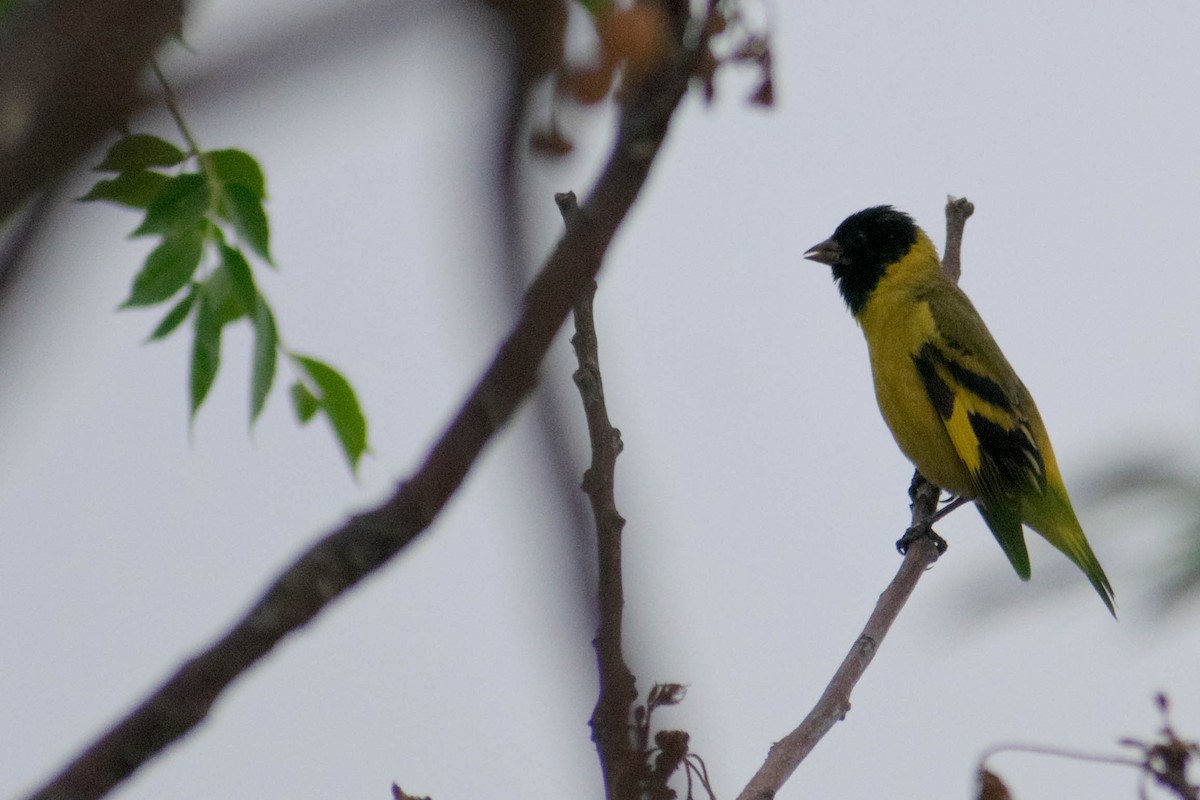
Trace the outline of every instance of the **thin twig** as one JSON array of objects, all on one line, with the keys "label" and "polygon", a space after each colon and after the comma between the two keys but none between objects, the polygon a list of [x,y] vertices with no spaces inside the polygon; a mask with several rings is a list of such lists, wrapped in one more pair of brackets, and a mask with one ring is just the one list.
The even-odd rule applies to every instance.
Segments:
[{"label": "thin twig", "polygon": [[[620,434],[608,418],[600,370],[593,310],[596,283],[592,279],[579,288],[574,305],[576,333],[572,340],[579,366],[574,375],[584,406],[592,452],[592,462],[584,477],[582,487],[591,502],[597,534],[598,570],[598,631],[593,643],[597,655],[599,692],[590,722],[603,773],[608,800],[635,800],[640,796],[644,777],[651,781],[645,761],[644,743],[639,743],[631,722],[633,706],[637,699],[636,680],[624,659],[622,641],[624,604],[621,551],[621,538],[625,521],[616,508],[614,493],[615,461],[623,447]],[[689,78],[707,54],[715,6],[710,5],[697,43],[689,49],[682,46],[688,5],[680,0],[672,0],[667,4],[676,15],[677,26],[673,33],[677,48],[673,60],[684,67]],[[555,195],[568,232],[585,223],[589,210],[579,208],[573,191]],[[657,779],[664,784],[675,770],[675,766],[657,772]],[[636,86],[627,90],[643,95],[646,87]],[[622,132],[640,138],[628,124]],[[682,734],[685,744],[680,759],[686,754],[686,734]],[[648,701],[646,724],[652,708]],[[626,115],[625,123],[638,121]]]},{"label": "thin twig", "polygon": [[[777,792],[817,744],[850,709],[850,694],[870,664],[883,640],[923,574],[940,557],[935,540],[928,536],[914,540],[909,546],[899,571],[881,595],[863,630],[813,708],[797,728],[772,746],[765,762],[739,795],[737,800],[772,800]],[[955,283],[961,270],[961,242],[966,220],[974,210],[969,201],[951,199],[946,208],[947,236],[945,267],[953,261]],[[927,528],[935,519],[940,490],[916,472],[910,490],[912,501],[912,528]]]},{"label": "thin twig", "polygon": [[[598,630],[593,642],[596,653],[599,677],[599,694],[590,722],[603,773],[607,797],[611,800],[637,797],[640,769],[630,722],[633,705],[637,698],[636,679],[624,660],[622,644],[623,619],[622,534],[625,521],[616,507],[614,489],[616,460],[623,447],[619,431],[610,424],[605,401],[593,311],[596,281],[589,281],[578,293],[574,307],[575,333],[571,340],[579,365],[573,376],[583,403],[592,452],[591,464],[584,474],[582,488],[590,499],[597,535],[598,569]],[[568,230],[581,223],[582,214],[571,191],[555,197]]]},{"label": "thin twig", "polygon": [[538,368],[581,288],[594,278],[616,230],[635,201],[666,134],[668,123],[686,89],[694,63],[689,59],[675,61],[642,87],[625,108],[614,151],[582,211],[584,221],[566,232],[527,294],[525,310],[451,423],[428,454],[424,463],[384,504],[354,517],[317,543],[284,571],[256,604],[227,634],[192,658],[133,711],[92,744],[31,797],[40,800],[87,800],[101,797],[169,745],[196,727],[228,685],[270,651],[282,638],[309,622],[337,597],[386,563],[430,524],[462,482],[480,452],[535,386]]},{"label": "thin twig", "polygon": [[193,135],[182,114],[179,102],[172,88],[162,71],[156,59],[151,59],[152,72],[162,88],[163,92],[163,102],[180,133],[186,141],[192,155],[199,157],[201,152],[198,142]]},{"label": "thin twig", "polygon": [[1144,767],[1144,760],[1130,757],[1087,752],[1058,747],[1017,743],[1002,743],[988,748],[980,757],[979,766],[980,770],[984,769],[988,760],[998,754],[1006,752],[1016,752],[1051,756],[1060,758],[1121,766],[1130,766],[1140,769]]},{"label": "thin twig", "polygon": [[[798,727],[771,747],[765,762],[739,795],[737,800],[771,800],[804,759],[835,724],[843,719],[851,707],[850,694],[873,659],[884,638],[923,574],[937,559],[939,554],[931,537],[917,540],[910,545],[897,574],[881,595],[865,626],[814,707]],[[937,492],[919,491],[913,503],[912,521],[914,526],[928,523],[936,510]]]},{"label": "thin twig", "polygon": [[957,285],[961,274],[961,254],[962,242],[966,221],[974,213],[974,205],[967,199],[948,196],[945,211],[947,223],[947,234],[943,260],[943,272],[948,279]]},{"label": "thin twig", "polygon": [[[1141,773],[1143,784],[1140,796],[1145,797],[1145,786],[1152,780],[1162,787],[1174,793],[1182,800],[1196,800],[1200,795],[1200,788],[1190,782],[1187,775],[1189,762],[1199,750],[1196,745],[1179,739],[1168,723],[1161,733],[1164,741],[1148,743],[1125,739],[1121,744],[1138,748],[1143,753],[1140,758],[1082,751],[1054,746],[1013,743],[1002,743],[988,748],[980,757],[977,772],[982,776],[990,772],[987,762],[998,753],[1015,752],[1042,755],[1073,760],[1135,768]],[[993,774],[993,780],[1000,780]]]}]

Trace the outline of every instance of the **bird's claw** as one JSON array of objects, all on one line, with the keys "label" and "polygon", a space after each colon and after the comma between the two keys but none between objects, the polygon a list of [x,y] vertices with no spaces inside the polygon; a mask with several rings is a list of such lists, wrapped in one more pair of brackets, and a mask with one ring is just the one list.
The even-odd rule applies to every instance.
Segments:
[{"label": "bird's claw", "polygon": [[946,540],[936,533],[928,523],[909,527],[904,534],[896,543],[896,548],[901,555],[906,555],[910,546],[920,539],[927,538],[931,540],[939,555],[944,554],[948,548]]}]

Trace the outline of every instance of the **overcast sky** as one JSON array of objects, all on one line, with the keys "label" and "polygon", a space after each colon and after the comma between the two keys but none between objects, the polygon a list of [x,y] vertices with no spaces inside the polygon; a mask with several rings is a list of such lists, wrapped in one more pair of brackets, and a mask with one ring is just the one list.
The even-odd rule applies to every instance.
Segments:
[{"label": "overcast sky", "polygon": [[[658,714],[659,724],[688,729],[723,799],[737,794],[775,742],[807,713],[900,563],[892,544],[906,526],[909,467],[878,417],[863,341],[824,268],[799,258],[851,212],[885,202],[909,211],[941,243],[945,195],[968,196],[978,208],[967,229],[962,283],[1037,400],[1083,524],[1115,587],[1122,621],[1114,623],[1080,573],[1041,541],[1031,542],[1033,582],[1021,584],[974,509],[959,510],[939,526],[951,550],[925,577],[853,698],[854,710],[817,748],[779,797],[968,797],[980,752],[1008,740],[1113,752],[1120,736],[1150,737],[1160,726],[1151,695],[1167,690],[1182,734],[1200,738],[1200,603],[1164,618],[1147,591],[1171,557],[1178,509],[1167,501],[1105,504],[1088,487],[1130,459],[1154,458],[1196,474],[1200,232],[1199,7],[1192,3],[773,3],[777,109],[745,106],[751,76],[729,72],[714,107],[689,97],[601,276],[597,320],[610,414],[624,436],[617,497],[626,525],[630,661],[644,691],[655,680],[688,684],[686,703]],[[394,34],[184,109],[203,147],[244,147],[267,169],[277,273],[262,278],[289,346],[331,360],[353,380],[370,420],[373,452],[353,482],[327,430],[297,428],[281,391],[247,437],[248,332],[226,336],[223,371],[189,438],[186,407],[187,341],[141,346],[158,313],[116,312],[148,244],[124,239],[137,217],[114,206],[63,204],[29,271],[0,309],[0,588],[0,796],[17,796],[38,783],[237,617],[279,569],[347,514],[372,505],[415,466],[507,329],[485,179],[504,56],[466,16],[420,17],[399,2]],[[273,653],[222,697],[206,724],[113,793],[119,798],[387,798],[390,782],[437,799],[603,796],[587,722],[596,693],[589,621],[577,614],[576,567],[537,457],[534,417],[527,410],[489,447],[453,503],[418,543]],[[168,63],[178,74],[198,72],[290,19],[352,2],[201,3]],[[529,162],[524,193],[532,269],[560,230],[552,192],[587,189],[612,134],[608,115],[568,113],[579,153],[562,163]],[[1006,754],[993,763],[1022,800],[1133,798],[1137,776],[1109,767]],[[542,374],[582,432],[565,334]],[[148,113],[133,128],[174,138],[165,115]],[[78,174],[69,191],[82,195],[91,176]]]}]

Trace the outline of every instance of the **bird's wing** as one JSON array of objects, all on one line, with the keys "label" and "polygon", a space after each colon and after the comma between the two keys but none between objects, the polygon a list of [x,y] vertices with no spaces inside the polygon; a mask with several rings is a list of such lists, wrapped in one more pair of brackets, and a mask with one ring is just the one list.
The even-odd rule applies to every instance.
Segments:
[{"label": "bird's wing", "polygon": [[1034,402],[965,295],[950,283],[932,286],[919,301],[926,304],[932,324],[924,327],[925,337],[911,356],[930,401],[945,426],[954,448],[975,481],[979,510],[1021,579],[1029,579],[1030,567],[1022,529],[1023,522],[1029,524],[1082,569],[1110,611],[1115,614],[1112,587],[1090,547],[1072,509],[1047,436]]},{"label": "bird's wing", "polygon": [[930,399],[946,427],[955,449],[974,479],[982,502],[1011,500],[1031,491],[1040,495],[1047,483],[1046,465],[1036,439],[1030,413],[1032,401],[968,299],[956,289],[926,299],[935,325],[932,334],[912,357]]}]

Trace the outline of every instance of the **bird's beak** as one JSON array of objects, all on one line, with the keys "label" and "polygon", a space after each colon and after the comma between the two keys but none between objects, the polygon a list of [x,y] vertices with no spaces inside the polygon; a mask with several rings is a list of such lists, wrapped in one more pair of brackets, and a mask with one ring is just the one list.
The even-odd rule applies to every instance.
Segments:
[{"label": "bird's beak", "polygon": [[803,258],[831,266],[835,264],[840,260],[842,253],[842,249],[839,243],[832,239],[828,239],[814,246],[804,253]]}]

